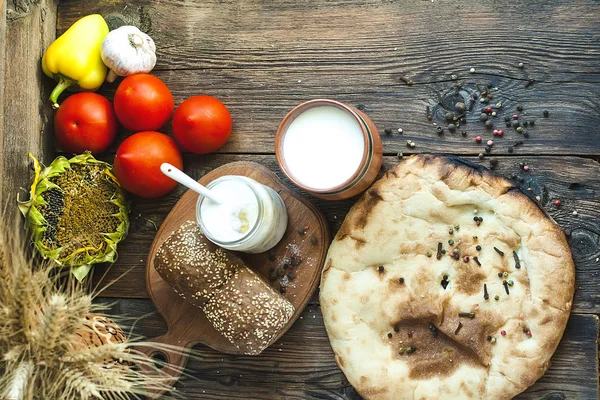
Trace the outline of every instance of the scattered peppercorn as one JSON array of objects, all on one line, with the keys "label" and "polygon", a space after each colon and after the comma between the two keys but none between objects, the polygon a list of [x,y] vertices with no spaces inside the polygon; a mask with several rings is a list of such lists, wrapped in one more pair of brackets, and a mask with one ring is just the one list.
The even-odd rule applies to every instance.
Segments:
[{"label": "scattered peppercorn", "polygon": [[486,113],[481,113],[480,117],[480,121],[485,122],[488,120],[488,114]]},{"label": "scattered peppercorn", "polygon": [[484,124],[487,129],[488,127],[488,129],[493,127],[493,124],[491,120],[486,120]]},{"label": "scattered peppercorn", "polygon": [[506,334],[506,331],[505,330],[501,330],[500,334],[503,336],[507,335]]},{"label": "scattered peppercorn", "polygon": [[481,161],[484,157],[484,154],[483,153],[479,153],[478,156],[478,157]]},{"label": "scattered peppercorn", "polygon": [[392,133],[392,129],[388,128],[387,127],[384,131],[386,135],[391,135]]},{"label": "scattered peppercorn", "polygon": [[394,326],[394,332],[398,333],[399,331],[399,326]]},{"label": "scattered peppercorn", "polygon": [[520,122],[516,120],[512,121],[512,125],[515,129],[516,128],[520,126]]},{"label": "scattered peppercorn", "polygon": [[523,69],[524,68],[524,64],[521,62],[518,63],[518,68]]},{"label": "scattered peppercorn", "polygon": [[516,106],[517,111],[522,112],[523,110],[523,106],[519,104],[518,106],[517,104],[517,108]]},{"label": "scattered peppercorn", "polygon": [[549,112],[546,110],[543,111],[543,115],[546,119],[549,115]]},{"label": "scattered peppercorn", "polygon": [[432,257],[432,252],[430,251],[429,250],[426,254],[428,258]]},{"label": "scattered peppercorn", "polygon": [[436,131],[440,136],[443,132],[443,128],[440,126],[439,125],[436,129]]},{"label": "scattered peppercorn", "polygon": [[430,323],[429,325],[429,329],[430,329],[434,337],[437,337],[438,335],[438,330],[433,323]]},{"label": "scattered peppercorn", "polygon": [[409,338],[413,336],[413,331],[411,330],[410,329],[407,333],[407,334]]},{"label": "scattered peppercorn", "polygon": [[316,245],[318,242],[318,241],[317,237],[313,235],[312,237],[311,235],[310,241],[312,245]]},{"label": "scattered peppercorn", "polygon": [[467,135],[467,131],[461,131],[461,135],[464,137],[468,136]]},{"label": "scattered peppercorn", "polygon": [[519,126],[516,128],[516,130],[518,133],[522,133],[523,131],[523,127]]},{"label": "scattered peppercorn", "polygon": [[557,200],[554,202],[555,206],[559,207],[561,204],[561,200]]},{"label": "scattered peppercorn", "polygon": [[498,301],[500,297],[497,295],[495,295],[494,298],[497,302]]},{"label": "scattered peppercorn", "polygon": [[476,248],[477,251],[481,251],[482,247],[479,245],[477,245]]},{"label": "scattered peppercorn", "polygon": [[535,124],[535,120],[530,120],[529,123],[529,125],[533,127]]},{"label": "scattered peppercorn", "polygon": [[498,164],[499,163],[497,158],[493,157],[491,158],[490,159],[490,164],[492,167],[496,167]]},{"label": "scattered peppercorn", "polygon": [[451,132],[455,132],[456,130],[456,125],[452,124],[449,124],[448,126],[448,130]]},{"label": "scattered peppercorn", "polygon": [[378,269],[378,273],[379,271],[380,273],[384,271],[384,266],[380,266],[376,269]]},{"label": "scattered peppercorn", "polygon": [[399,283],[402,284],[405,282],[404,278],[400,277],[402,278],[399,278]]},{"label": "scattered peppercorn", "polygon": [[469,262],[469,256],[464,256],[463,259],[464,262],[467,263]]},{"label": "scattered peppercorn", "polygon": [[404,153],[401,152],[397,153],[397,157],[398,159],[402,159],[403,158],[403,154]]},{"label": "scattered peppercorn", "polygon": [[475,139],[476,142],[479,143],[482,141],[482,137],[480,136],[476,136]]},{"label": "scattered peppercorn", "polygon": [[451,245],[455,244],[454,243],[454,241],[455,240],[452,239],[448,240],[448,244]]},{"label": "scattered peppercorn", "polygon": [[392,333],[389,333],[387,334],[388,338],[392,338],[393,337]]},{"label": "scattered peppercorn", "polygon": [[528,131],[524,131],[523,134],[523,135],[525,138],[529,138],[529,133]]}]

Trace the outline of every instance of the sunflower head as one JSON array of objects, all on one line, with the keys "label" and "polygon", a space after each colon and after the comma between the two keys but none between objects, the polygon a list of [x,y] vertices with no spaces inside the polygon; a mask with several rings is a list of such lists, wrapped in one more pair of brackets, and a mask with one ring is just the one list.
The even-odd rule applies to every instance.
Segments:
[{"label": "sunflower head", "polygon": [[31,231],[33,242],[43,257],[54,260],[57,264],[71,267],[74,275],[80,280],[86,276],[92,264],[115,261],[117,245],[126,235],[129,226],[128,209],[124,193],[115,177],[109,164],[95,159],[91,154],[85,153],[69,159],[59,156],[50,165],[42,169],[38,161],[30,154],[33,161],[35,174],[28,201],[20,202],[19,208],[26,218]]}]

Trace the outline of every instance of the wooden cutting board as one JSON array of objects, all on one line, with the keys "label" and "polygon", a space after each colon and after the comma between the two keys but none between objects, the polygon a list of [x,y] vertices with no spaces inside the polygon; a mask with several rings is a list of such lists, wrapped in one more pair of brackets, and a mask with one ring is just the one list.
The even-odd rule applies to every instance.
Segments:
[{"label": "wooden cutting board", "polygon": [[[265,253],[257,254],[238,253],[245,262],[249,266],[271,283],[275,290],[280,291],[280,280],[270,280],[269,275],[273,278],[273,270],[283,266],[283,260],[293,254],[302,261],[294,269],[295,277],[283,295],[292,303],[296,310],[292,318],[280,333],[277,340],[290,328],[300,315],[317,287],[330,240],[329,228],[325,218],[310,202],[289,189],[268,169],[259,164],[251,162],[234,162],[215,169],[198,180],[205,185],[217,178],[226,175],[240,175],[249,177],[276,190],[285,202],[288,214],[288,225],[284,237],[273,249]],[[166,321],[168,326],[168,331],[165,335],[149,340],[161,344],[177,346],[188,349],[196,344],[201,343],[221,352],[232,354],[242,353],[216,330],[206,318],[202,310],[192,305],[175,293],[154,269],[154,257],[161,244],[187,220],[196,220],[196,203],[199,195],[189,189],[173,208],[159,229],[152,244],[147,263],[147,290],[156,308]],[[163,372],[172,377],[171,386],[175,383],[186,364],[188,356],[187,352],[170,351],[145,346],[142,351],[149,355],[163,359],[172,366],[164,367]],[[153,397],[162,394],[154,392]]]}]

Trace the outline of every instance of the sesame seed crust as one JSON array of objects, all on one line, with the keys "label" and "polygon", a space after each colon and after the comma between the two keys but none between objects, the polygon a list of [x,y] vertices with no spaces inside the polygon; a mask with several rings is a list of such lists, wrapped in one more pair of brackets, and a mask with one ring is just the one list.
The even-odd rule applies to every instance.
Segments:
[{"label": "sesame seed crust", "polygon": [[215,290],[223,286],[228,279],[237,271],[245,266],[243,261],[238,257],[215,245],[205,238],[195,221],[187,221],[162,244],[156,254],[154,264],[155,269],[165,281],[169,283],[178,294],[196,306],[203,307]]},{"label": "sesame seed crust", "polygon": [[215,245],[205,238],[195,221],[187,221],[162,244],[157,252],[154,262],[155,269],[177,294],[194,305],[203,309],[207,318],[215,328],[235,346],[246,354],[255,355],[260,353],[269,346],[287,324],[295,312],[294,306],[259,276],[245,265],[243,261],[234,254]]}]

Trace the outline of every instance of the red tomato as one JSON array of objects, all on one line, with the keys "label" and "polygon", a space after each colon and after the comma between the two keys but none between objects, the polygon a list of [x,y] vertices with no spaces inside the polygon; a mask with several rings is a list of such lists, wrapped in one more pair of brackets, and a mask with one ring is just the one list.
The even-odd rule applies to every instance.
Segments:
[{"label": "red tomato", "polygon": [[114,97],[114,107],[118,119],[125,128],[133,132],[158,130],[167,122],[173,111],[174,107],[174,102],[172,94],[166,85],[158,78],[152,75],[146,74],[136,74],[127,77],[121,82],[116,91]]},{"label": "red tomato", "polygon": [[98,94],[90,92],[81,92],[67,97],[56,112],[54,118],[54,132],[60,148],[67,152],[82,153],[87,150],[95,154],[105,151],[116,137],[118,126],[117,120],[111,103],[104,97]]},{"label": "red tomato", "polygon": [[117,150],[114,161],[114,171],[117,178],[122,187],[129,192],[144,198],[154,198],[164,195],[173,189],[178,184],[163,174],[160,170],[161,163],[167,162],[178,168],[183,170],[183,159],[175,141],[163,133],[151,131],[145,131],[134,134],[123,141]]},{"label": "red tomato", "polygon": [[220,148],[228,139],[232,129],[232,120],[229,112],[225,106],[217,99],[213,97],[204,95],[192,97],[184,101],[177,109],[174,114],[172,124],[174,135],[177,141],[187,150],[197,154],[205,154],[214,152]]}]

